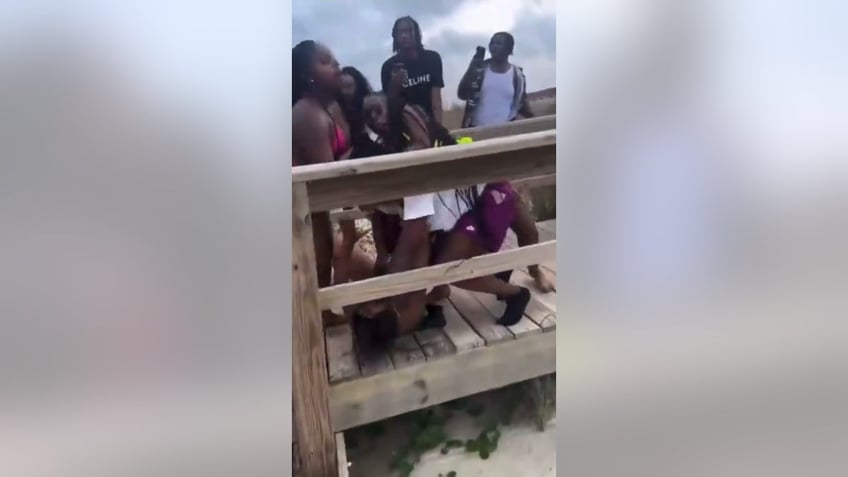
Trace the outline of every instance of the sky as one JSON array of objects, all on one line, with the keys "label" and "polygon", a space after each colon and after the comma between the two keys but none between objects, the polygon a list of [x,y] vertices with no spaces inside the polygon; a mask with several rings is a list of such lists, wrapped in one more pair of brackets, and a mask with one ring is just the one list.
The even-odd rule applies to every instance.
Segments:
[{"label": "sky", "polygon": [[445,81],[443,97],[447,105],[459,101],[456,96],[456,87],[478,45],[487,46],[491,35],[498,31],[508,31],[513,34],[516,44],[512,62],[524,68],[528,83],[528,92],[556,86],[556,25],[554,0],[441,0],[419,1],[361,0],[297,0],[292,3],[292,44],[308,39],[326,44],[343,66],[354,66],[364,73],[376,90],[380,88],[380,66],[391,54],[391,29],[395,19],[409,14],[420,23],[425,48],[437,51],[442,56]]}]

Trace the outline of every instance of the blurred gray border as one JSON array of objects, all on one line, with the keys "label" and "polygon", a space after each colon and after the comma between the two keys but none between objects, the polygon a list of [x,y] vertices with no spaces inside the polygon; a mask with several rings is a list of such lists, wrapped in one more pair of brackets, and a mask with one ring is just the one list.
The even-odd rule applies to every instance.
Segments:
[{"label": "blurred gray border", "polygon": [[[281,195],[283,203],[281,219],[283,223],[285,242],[280,244],[280,251],[283,258],[282,262],[288,269],[285,273],[281,274],[283,281],[280,288],[283,292],[282,308],[280,316],[287,323],[283,327],[281,346],[291,352],[282,354],[288,359],[282,365],[281,375],[291,390],[293,360],[291,355],[292,341],[291,312],[292,308],[291,297],[291,252],[292,248],[291,231],[291,140],[291,63],[288,57],[280,59],[285,62],[283,80],[281,135],[281,159],[285,164],[280,170],[284,171],[282,185],[283,189]],[[283,20],[284,29],[281,40],[287,51],[292,47],[292,3],[288,2],[284,14],[288,17]],[[282,475],[292,471],[292,435],[289,443],[283,447],[283,460],[284,470]],[[289,431],[293,430],[291,392],[288,392],[285,404],[285,410],[286,422],[282,423],[285,429]]]}]

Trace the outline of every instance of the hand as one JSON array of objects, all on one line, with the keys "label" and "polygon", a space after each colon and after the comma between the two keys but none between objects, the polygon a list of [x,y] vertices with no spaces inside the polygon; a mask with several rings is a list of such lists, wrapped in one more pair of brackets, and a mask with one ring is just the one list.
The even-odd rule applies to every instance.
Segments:
[{"label": "hand", "polygon": [[397,68],[392,71],[390,83],[390,92],[398,92],[402,90],[404,84],[408,79],[408,71],[404,68]]}]

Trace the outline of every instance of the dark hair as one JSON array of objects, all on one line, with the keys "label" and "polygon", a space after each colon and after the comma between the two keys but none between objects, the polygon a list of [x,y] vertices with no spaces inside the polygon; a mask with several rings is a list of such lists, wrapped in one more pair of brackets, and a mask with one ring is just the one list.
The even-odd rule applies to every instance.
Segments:
[{"label": "dark hair", "polygon": [[[389,97],[380,91],[374,95],[379,95],[387,98],[388,120],[389,131],[384,141],[390,152],[403,152],[409,144],[409,140],[405,134],[403,116],[404,109],[407,105],[402,98],[397,99]],[[479,233],[485,238],[489,238],[490,232],[481,208],[477,206],[480,199],[476,184],[466,187],[460,187],[455,189],[457,203],[462,202],[471,210],[478,225]],[[423,116],[430,139],[431,148],[438,141],[444,146],[457,145],[457,141],[443,125],[436,121],[419,106],[411,105],[413,109]]]},{"label": "dark hair", "polygon": [[514,43],[514,38],[510,33],[503,31],[494,34],[492,37],[493,40],[497,36],[501,35],[505,38],[506,48],[507,55],[513,55],[514,46],[515,42]]},{"label": "dark hair", "polygon": [[292,105],[296,104],[304,95],[309,88],[311,64],[317,48],[317,43],[312,40],[304,40],[299,43],[293,48],[292,53]]},{"label": "dark hair", "polygon": [[[367,96],[378,96],[386,98],[388,114],[388,126],[389,130],[383,142],[391,152],[402,152],[409,146],[409,140],[405,133],[403,114],[407,104],[403,98],[393,98],[381,91],[373,93]],[[409,105],[424,118],[425,126],[429,136],[431,146],[437,142],[445,146],[452,145],[456,145],[457,141],[443,125],[433,119],[424,109],[417,105]]]},{"label": "dark hair", "polygon": [[353,136],[364,133],[364,119],[363,106],[364,98],[373,92],[373,90],[364,75],[357,69],[351,66],[347,66],[341,69],[342,73],[350,76],[354,79],[355,89],[353,104],[349,105],[340,95],[339,103],[342,107],[344,113],[351,130],[351,135]]},{"label": "dark hair", "polygon": [[412,24],[415,36],[416,45],[419,49],[423,49],[422,38],[420,27],[418,23],[410,16],[405,16],[399,18],[394,22],[392,30],[393,47],[393,52],[397,52],[399,49],[397,39],[397,30],[398,26],[401,21],[408,21]]}]

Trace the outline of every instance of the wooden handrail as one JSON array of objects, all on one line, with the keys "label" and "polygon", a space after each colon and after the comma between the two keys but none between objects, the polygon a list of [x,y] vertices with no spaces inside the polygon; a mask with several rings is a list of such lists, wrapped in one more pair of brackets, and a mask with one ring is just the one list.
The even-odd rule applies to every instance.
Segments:
[{"label": "wooden handrail", "polygon": [[483,141],[476,143],[410,152],[381,157],[347,161],[343,163],[305,166],[293,172],[302,183],[307,183],[310,210],[314,212],[327,211],[343,207],[377,203],[424,193],[447,190],[466,185],[507,180],[512,181],[556,173],[556,155],[555,130]]},{"label": "wooden handrail", "polygon": [[543,131],[485,140],[469,144],[427,149],[327,163],[305,165],[292,168],[292,183],[316,181],[406,168],[410,166],[418,166],[458,160],[495,154],[556,145],[556,131],[552,129]]},{"label": "wooden handrail", "polygon": [[[533,189],[555,185],[556,181],[556,174],[545,175],[512,181],[512,186]],[[336,222],[346,220],[354,220],[364,218],[369,215],[358,208],[348,210],[335,210],[330,213],[331,220]]]},{"label": "wooden handrail", "polygon": [[349,305],[392,296],[440,285],[493,274],[502,271],[539,263],[548,259],[556,252],[556,240],[528,246],[446,263],[339,285],[319,289],[318,294],[319,308],[324,309],[336,309]]},{"label": "wooden handrail", "polygon": [[556,125],[556,115],[548,115],[525,119],[501,124],[457,129],[450,132],[456,137],[468,136],[472,138],[476,141],[546,130],[555,129]]}]

